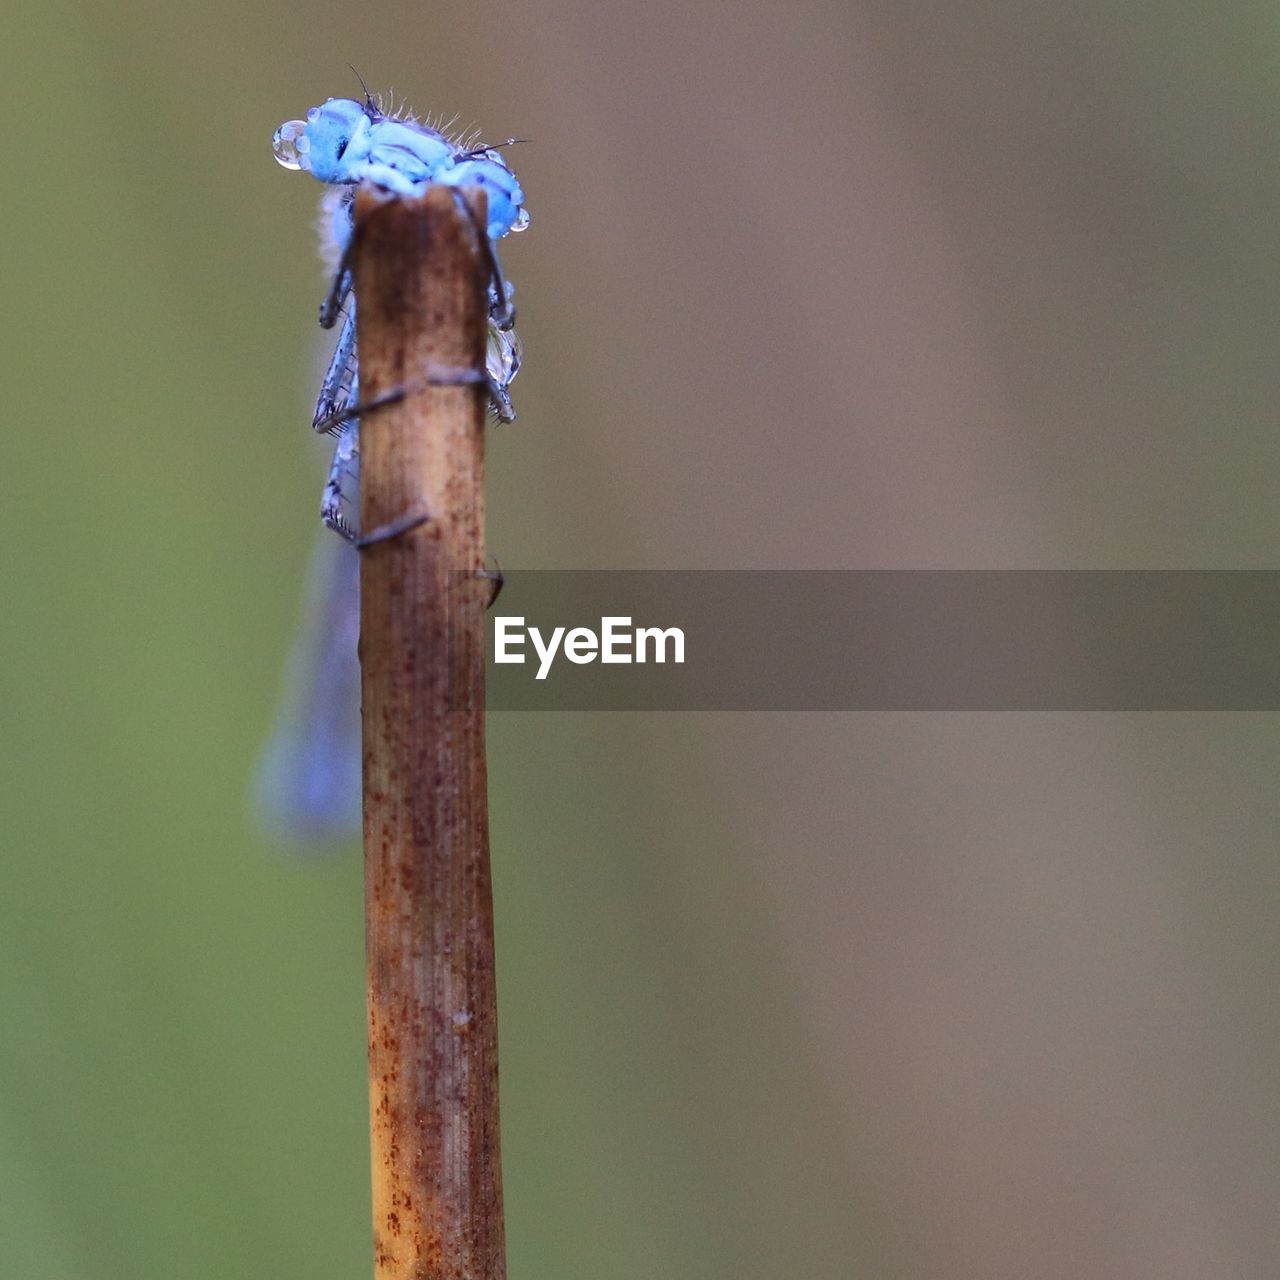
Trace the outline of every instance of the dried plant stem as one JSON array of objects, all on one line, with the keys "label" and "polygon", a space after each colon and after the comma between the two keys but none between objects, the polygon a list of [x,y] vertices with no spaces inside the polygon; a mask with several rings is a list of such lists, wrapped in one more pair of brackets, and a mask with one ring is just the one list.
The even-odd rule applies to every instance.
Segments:
[{"label": "dried plant stem", "polygon": [[474,232],[449,191],[432,189],[421,199],[384,202],[363,194],[356,203],[360,397],[367,401],[406,386],[414,393],[361,421],[362,523],[366,530],[389,524],[417,508],[431,513],[427,523],[364,549],[360,648],[363,677],[365,871],[375,1280],[504,1280],[505,1264],[499,1148],[496,1008],[484,728],[484,612],[492,585],[476,574],[484,565],[484,388],[476,385],[423,386],[429,371],[483,367],[486,336],[487,279]]}]

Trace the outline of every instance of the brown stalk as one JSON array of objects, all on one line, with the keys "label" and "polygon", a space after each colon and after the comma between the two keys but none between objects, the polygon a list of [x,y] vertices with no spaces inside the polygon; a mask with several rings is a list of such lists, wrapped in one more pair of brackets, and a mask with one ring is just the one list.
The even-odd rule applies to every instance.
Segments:
[{"label": "brown stalk", "polygon": [[497,1030],[484,726],[484,613],[491,585],[476,573],[484,567],[484,388],[474,385],[425,385],[425,377],[484,367],[488,281],[475,230],[448,190],[431,189],[420,199],[357,198],[355,270],[361,400],[369,401],[406,387],[408,396],[368,414],[361,424],[361,521],[366,530],[388,525],[415,510],[430,513],[427,522],[362,551],[360,652],[363,676],[364,822],[375,1280],[504,1280],[505,1263],[499,1147]]}]

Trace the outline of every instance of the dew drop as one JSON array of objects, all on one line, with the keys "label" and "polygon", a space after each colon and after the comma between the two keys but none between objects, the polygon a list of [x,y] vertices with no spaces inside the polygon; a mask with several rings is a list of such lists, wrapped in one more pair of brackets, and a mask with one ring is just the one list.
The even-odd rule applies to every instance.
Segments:
[{"label": "dew drop", "polygon": [[309,148],[309,141],[305,136],[307,122],[302,120],[290,120],[281,125],[276,131],[273,137],[273,153],[278,163],[286,169],[296,171],[306,168],[306,153]]}]

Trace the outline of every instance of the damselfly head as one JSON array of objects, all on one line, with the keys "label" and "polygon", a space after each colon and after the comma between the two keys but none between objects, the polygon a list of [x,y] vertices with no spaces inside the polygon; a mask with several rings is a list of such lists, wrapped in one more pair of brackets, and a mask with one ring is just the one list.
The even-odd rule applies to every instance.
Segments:
[{"label": "damselfly head", "polygon": [[287,169],[308,171],[321,182],[342,182],[355,160],[362,159],[367,149],[372,120],[365,105],[349,99],[330,99],[321,106],[309,109],[306,120],[290,120],[281,125],[273,137],[273,151],[278,162]]}]

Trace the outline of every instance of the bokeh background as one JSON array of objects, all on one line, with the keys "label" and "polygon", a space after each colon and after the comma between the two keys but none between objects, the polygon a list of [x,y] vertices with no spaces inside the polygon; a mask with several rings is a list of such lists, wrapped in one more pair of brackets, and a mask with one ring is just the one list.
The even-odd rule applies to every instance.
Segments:
[{"label": "bokeh background", "polygon": [[[360,867],[354,846],[305,855],[260,834],[245,803],[298,608],[323,465],[307,441],[322,282],[311,241],[317,186],[271,161],[274,126],[356,86],[346,63],[418,107],[531,141],[513,152],[534,224],[507,252],[527,347],[516,425],[491,435],[490,545],[507,567],[1272,567],[1280,538],[1279,9],[1267,5],[947,3],[680,3],[86,4],[5,5],[0,63],[6,140],[2,662],[0,666],[0,1274],[37,1280],[369,1275]],[[1268,715],[495,715],[491,731],[508,1229],[512,1278],[1269,1277],[1280,1275],[1279,724]]]}]

